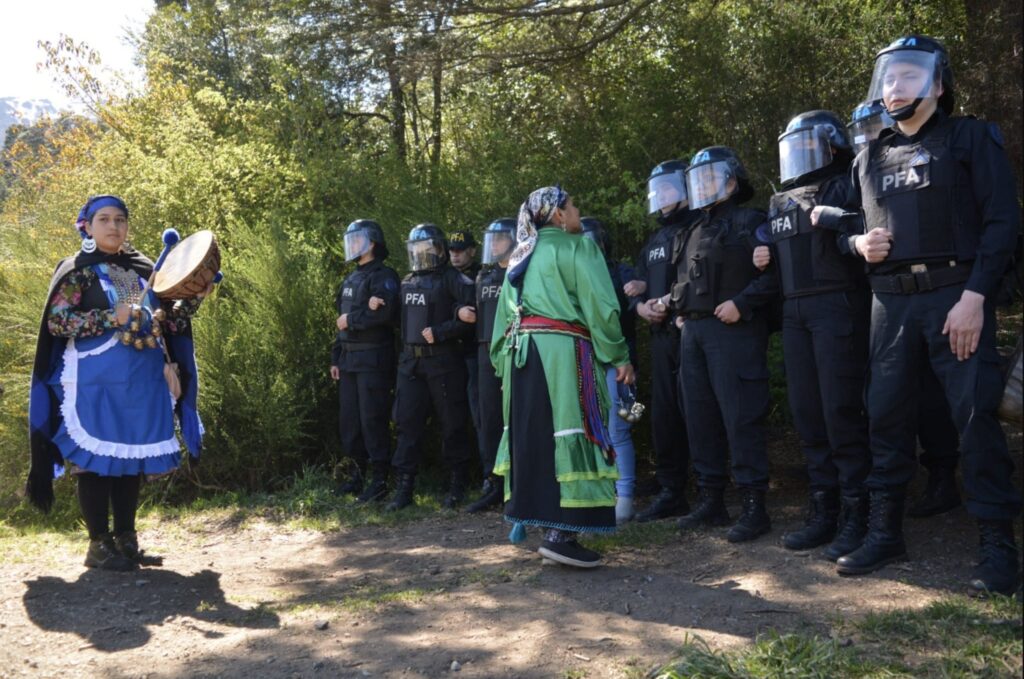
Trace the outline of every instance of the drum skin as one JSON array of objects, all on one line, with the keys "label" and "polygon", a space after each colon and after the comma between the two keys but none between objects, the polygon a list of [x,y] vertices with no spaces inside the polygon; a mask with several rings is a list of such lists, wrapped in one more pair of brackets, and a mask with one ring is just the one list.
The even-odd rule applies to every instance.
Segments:
[{"label": "drum skin", "polygon": [[220,252],[213,232],[209,230],[202,230],[191,235],[181,241],[171,250],[154,279],[153,290],[160,299],[175,300],[194,297],[203,292],[213,281],[220,268]]}]

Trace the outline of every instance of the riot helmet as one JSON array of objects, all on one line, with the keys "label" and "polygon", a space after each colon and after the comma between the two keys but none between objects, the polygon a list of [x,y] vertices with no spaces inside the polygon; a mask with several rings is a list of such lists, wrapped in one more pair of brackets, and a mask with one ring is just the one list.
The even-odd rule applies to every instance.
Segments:
[{"label": "riot helmet", "polygon": [[685,207],[688,203],[685,176],[687,165],[685,161],[677,160],[669,160],[659,164],[651,170],[647,183],[648,192],[647,196],[649,214],[657,213],[663,209],[678,204]]},{"label": "riot helmet", "polygon": [[503,261],[507,261],[511,255],[516,245],[515,233],[516,227],[516,221],[511,218],[499,218],[490,223],[485,230],[483,241],[483,250],[481,261],[483,265],[495,265]]},{"label": "riot helmet", "polygon": [[424,223],[412,227],[406,242],[410,271],[415,272],[427,271],[438,267],[447,261],[446,239],[443,230],[434,224]]},{"label": "riot helmet", "polygon": [[606,258],[611,258],[611,238],[610,234],[601,221],[594,217],[587,216],[580,219],[582,230],[582,236],[590,239],[597,243]]},{"label": "riot helmet", "polygon": [[855,154],[859,154],[869,143],[877,138],[883,129],[890,127],[895,123],[881,102],[876,100],[861,103],[851,114],[851,121],[848,126],[849,134]]},{"label": "riot helmet", "polygon": [[[947,52],[942,44],[933,38],[920,35],[912,35],[899,38],[878,52],[866,101],[882,101],[891,117],[898,122],[912,117],[923,99],[938,97],[938,106],[949,115],[954,111],[954,88],[953,75]],[[938,88],[941,83],[942,95],[938,95]]]},{"label": "riot helmet", "polygon": [[344,239],[345,261],[352,261],[361,257],[371,250],[375,244],[386,249],[382,227],[377,222],[367,219],[358,219],[349,224],[346,230]]},{"label": "riot helmet", "polygon": [[784,184],[790,183],[797,179],[831,164],[836,156],[836,151],[850,152],[851,148],[844,125],[836,114],[823,110],[814,110],[797,115],[789,121],[784,132],[779,137],[780,181]]},{"label": "riot helmet", "polygon": [[712,146],[699,151],[694,155],[686,172],[687,190],[691,209],[703,208],[716,204],[734,196],[737,203],[743,203],[750,199],[754,193],[745,168],[733,149],[723,146]]}]

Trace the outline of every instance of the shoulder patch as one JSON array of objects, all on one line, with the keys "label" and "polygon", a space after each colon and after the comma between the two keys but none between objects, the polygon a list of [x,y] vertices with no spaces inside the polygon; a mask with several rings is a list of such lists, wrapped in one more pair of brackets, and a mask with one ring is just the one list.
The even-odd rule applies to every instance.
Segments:
[{"label": "shoulder patch", "polygon": [[1004,138],[998,125],[994,122],[989,122],[987,126],[989,134],[992,139],[1000,148],[1004,148]]},{"label": "shoulder patch", "polygon": [[755,228],[754,235],[757,241],[763,244],[770,244],[772,240],[770,233],[769,222],[764,222]]},{"label": "shoulder patch", "polygon": [[398,289],[398,285],[395,279],[389,277],[384,280],[384,288],[389,291],[395,291]]}]

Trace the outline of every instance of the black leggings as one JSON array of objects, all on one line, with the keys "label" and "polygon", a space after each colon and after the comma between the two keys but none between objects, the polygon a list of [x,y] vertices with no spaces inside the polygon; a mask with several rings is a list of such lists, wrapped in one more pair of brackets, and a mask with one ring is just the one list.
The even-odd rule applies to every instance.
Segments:
[{"label": "black leggings", "polygon": [[135,531],[135,520],[141,485],[141,475],[113,477],[87,472],[76,475],[79,502],[89,535],[90,539],[98,539],[109,532],[108,511],[112,506],[114,521],[114,533],[118,534]]}]

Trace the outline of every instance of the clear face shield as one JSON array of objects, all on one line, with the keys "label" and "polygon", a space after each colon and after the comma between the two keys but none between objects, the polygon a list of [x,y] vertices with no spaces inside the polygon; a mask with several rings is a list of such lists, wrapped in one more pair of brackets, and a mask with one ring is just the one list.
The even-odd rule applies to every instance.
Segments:
[{"label": "clear face shield", "polygon": [[910,105],[918,99],[937,98],[941,76],[939,56],[935,53],[916,49],[901,49],[883,54],[876,59],[874,70],[866,101],[881,100],[889,113]]},{"label": "clear face shield", "polygon": [[779,143],[780,182],[785,183],[813,171],[827,166],[832,162],[833,158],[831,147],[828,141],[830,132],[835,132],[821,125],[817,125],[812,128],[794,131],[781,137]]},{"label": "clear face shield", "polygon": [[435,268],[440,265],[443,260],[443,244],[434,239],[430,239],[410,242],[407,242],[407,250],[410,270],[415,272],[429,270]]},{"label": "clear face shield", "polygon": [[648,182],[648,209],[651,214],[659,212],[664,208],[680,203],[687,204],[687,192],[682,170],[678,170],[673,172],[651,178]]},{"label": "clear face shield", "polygon": [[513,251],[515,243],[511,233],[499,231],[485,232],[483,243],[482,265],[493,265],[508,259]]},{"label": "clear face shield", "polygon": [[859,154],[872,141],[878,137],[882,130],[892,126],[893,121],[886,113],[882,112],[861,118],[850,123],[848,129],[853,148],[855,154]]},{"label": "clear face shield", "polygon": [[365,230],[361,230],[345,234],[344,242],[345,256],[345,261],[349,262],[358,259],[371,250],[373,244]]},{"label": "clear face shield", "polygon": [[686,173],[688,194],[690,198],[690,208],[695,209],[700,209],[719,202],[726,199],[737,191],[738,183],[727,161],[717,161],[690,167]]}]

